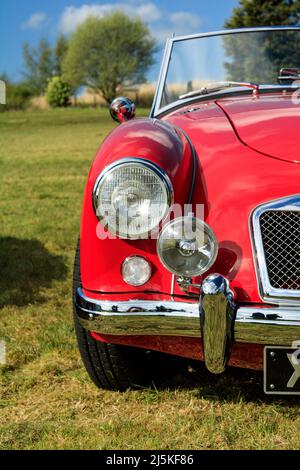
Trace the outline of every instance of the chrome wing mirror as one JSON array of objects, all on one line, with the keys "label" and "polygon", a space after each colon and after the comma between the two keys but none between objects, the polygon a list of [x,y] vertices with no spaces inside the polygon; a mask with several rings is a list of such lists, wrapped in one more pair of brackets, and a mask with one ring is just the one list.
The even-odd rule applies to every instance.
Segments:
[{"label": "chrome wing mirror", "polygon": [[124,97],[117,97],[111,102],[109,110],[110,110],[110,114],[113,120],[114,120],[121,123],[129,120],[135,117],[135,112],[136,110],[134,102],[128,98]]}]

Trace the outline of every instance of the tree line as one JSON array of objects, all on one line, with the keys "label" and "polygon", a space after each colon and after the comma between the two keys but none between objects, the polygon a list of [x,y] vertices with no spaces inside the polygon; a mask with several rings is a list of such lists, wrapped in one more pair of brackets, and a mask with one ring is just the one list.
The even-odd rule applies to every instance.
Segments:
[{"label": "tree line", "polygon": [[114,99],[122,87],[145,82],[147,72],[154,61],[154,55],[156,51],[156,42],[151,35],[147,25],[137,18],[132,19],[122,12],[114,12],[101,18],[91,17],[79,26],[70,38],[59,36],[53,47],[44,37],[35,48],[26,43],[23,46],[23,53],[24,67],[23,80],[17,85],[11,83],[8,77],[4,75],[0,78],[7,83],[7,95],[12,98],[16,107],[20,107],[29,97],[45,95],[51,106],[65,106],[69,104],[71,95],[82,86],[86,87],[94,93],[102,96],[107,103]]},{"label": "tree line", "polygon": [[[83,86],[102,96],[108,104],[124,87],[144,82],[149,69],[154,62],[154,56],[157,49],[157,43],[151,35],[148,26],[138,18],[133,19],[120,12],[114,12],[101,18],[91,17],[79,26],[69,39],[61,35],[52,47],[46,39],[41,39],[37,47],[31,47],[27,43],[23,45],[24,77],[20,83],[16,84],[11,83],[8,77],[4,75],[0,77],[7,85],[8,108],[10,100],[15,108],[22,107],[31,96],[45,95],[52,106],[67,106],[70,101],[70,95],[75,94],[79,87]],[[295,25],[300,24],[300,0],[239,0],[239,5],[233,9],[231,16],[224,24],[224,28],[238,28],[260,26],[287,25]],[[232,54],[234,67],[240,67],[240,51],[237,51],[229,44]],[[278,44],[275,48],[284,54],[284,45]]]}]

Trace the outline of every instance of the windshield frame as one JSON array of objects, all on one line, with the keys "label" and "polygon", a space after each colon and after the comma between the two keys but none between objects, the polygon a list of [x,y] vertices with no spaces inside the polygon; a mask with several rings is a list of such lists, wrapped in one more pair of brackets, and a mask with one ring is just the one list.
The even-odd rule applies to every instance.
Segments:
[{"label": "windshield frame", "polygon": [[[179,100],[179,99],[163,107],[160,106],[164,89],[165,82],[167,77],[168,70],[174,43],[189,40],[200,38],[242,33],[272,31],[277,30],[282,31],[286,30],[297,31],[300,33],[300,26],[271,26],[267,27],[261,27],[230,29],[206,33],[201,33],[189,35],[175,36],[171,38],[167,39],[164,51],[152,107],[150,113],[150,118],[155,118],[162,114],[170,111],[174,108],[181,107],[191,102],[210,99],[214,96],[221,96],[234,93],[246,92],[249,93],[249,89],[241,87],[234,87],[224,90]],[[276,84],[264,84],[260,86],[260,90],[264,90],[268,89],[273,91],[287,89],[299,88],[299,85]]]}]

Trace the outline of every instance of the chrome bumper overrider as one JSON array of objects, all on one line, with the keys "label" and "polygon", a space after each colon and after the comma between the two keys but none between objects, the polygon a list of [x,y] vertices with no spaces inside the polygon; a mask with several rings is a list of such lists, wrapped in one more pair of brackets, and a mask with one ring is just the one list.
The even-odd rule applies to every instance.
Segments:
[{"label": "chrome bumper overrider", "polygon": [[300,340],[300,307],[288,307],[246,306],[236,305],[227,280],[219,275],[210,275],[204,281],[201,289],[200,302],[153,301],[137,300],[116,302],[95,300],[85,296],[80,288],[77,291],[75,307],[81,325],[88,330],[108,335],[161,335],[193,337],[202,338],[205,362],[208,369],[212,372],[218,373],[223,371],[228,361],[232,342],[238,342],[271,345],[291,346],[293,341]]}]

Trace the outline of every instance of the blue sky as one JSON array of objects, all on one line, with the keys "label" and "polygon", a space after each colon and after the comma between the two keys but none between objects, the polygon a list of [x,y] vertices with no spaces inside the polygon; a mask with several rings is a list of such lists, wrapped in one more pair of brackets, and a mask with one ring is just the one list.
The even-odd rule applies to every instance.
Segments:
[{"label": "blue sky", "polygon": [[[238,4],[238,0],[129,0],[125,1],[121,0],[86,1],[78,0],[0,0],[0,74],[5,71],[13,81],[21,78],[23,66],[22,55],[22,45],[26,40],[33,46],[44,36],[53,44],[58,35],[62,33],[68,35],[88,16],[93,15],[101,16],[107,12],[117,9],[125,11],[129,16],[139,16],[148,24],[152,33],[161,43],[174,32],[176,34],[188,34],[201,31],[205,32],[222,29],[225,20],[230,15],[232,8]],[[157,66],[155,66],[149,74],[149,81],[157,76]],[[159,53],[158,61],[162,58]]]}]

